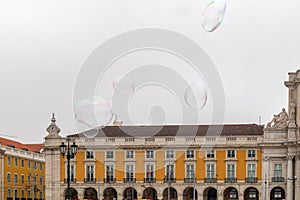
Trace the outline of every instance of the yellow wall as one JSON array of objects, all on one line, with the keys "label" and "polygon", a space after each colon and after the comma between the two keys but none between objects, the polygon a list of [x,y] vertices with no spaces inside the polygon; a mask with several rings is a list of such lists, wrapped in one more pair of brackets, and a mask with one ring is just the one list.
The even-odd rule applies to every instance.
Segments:
[{"label": "yellow wall", "polygon": [[[246,170],[247,166],[247,149],[236,149],[236,158],[232,159],[236,164],[236,176],[239,181],[244,181],[247,175]],[[215,167],[218,181],[224,181],[226,177],[226,165],[228,162],[226,157],[227,149],[216,149],[215,154],[215,159],[213,159],[216,165]],[[195,150],[196,168],[195,167],[197,181],[203,181],[206,175],[206,165],[207,161],[206,156],[206,150]],[[145,150],[136,150],[135,153],[135,175],[136,181],[144,181],[145,175]],[[185,177],[185,154],[186,150],[176,150],[175,153],[176,162],[175,163],[175,177],[177,181],[183,181]],[[157,150],[155,153],[155,170],[155,177],[157,181],[163,181],[165,176],[165,151]],[[125,176],[125,168],[124,164],[125,156],[125,150],[123,151],[115,151],[115,176],[116,180],[122,182]],[[95,159],[95,178],[98,180],[99,175],[101,178],[101,183],[105,177],[105,168],[104,164],[105,156],[105,151],[94,151]],[[78,152],[76,156],[76,177],[77,181],[82,182],[85,177],[85,162],[83,162],[85,159],[85,152]],[[256,150],[257,161],[257,175],[259,181],[262,177],[261,173],[262,167],[262,154],[261,150]],[[65,177],[65,166],[64,159],[61,158],[61,181],[64,181]]]}]

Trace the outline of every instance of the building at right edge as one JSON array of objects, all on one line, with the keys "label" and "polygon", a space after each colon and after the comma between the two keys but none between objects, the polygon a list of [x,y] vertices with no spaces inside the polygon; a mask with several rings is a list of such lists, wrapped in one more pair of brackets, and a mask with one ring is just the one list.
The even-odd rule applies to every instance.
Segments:
[{"label": "building at right edge", "polygon": [[280,199],[295,200],[300,199],[300,148],[299,144],[300,140],[299,129],[298,125],[300,121],[300,69],[296,73],[289,73],[289,80],[284,83],[289,90],[288,101],[288,113],[284,109],[278,114],[273,116],[272,121],[267,124],[264,129],[264,135],[263,142],[258,143],[262,150],[262,172],[264,199]]}]

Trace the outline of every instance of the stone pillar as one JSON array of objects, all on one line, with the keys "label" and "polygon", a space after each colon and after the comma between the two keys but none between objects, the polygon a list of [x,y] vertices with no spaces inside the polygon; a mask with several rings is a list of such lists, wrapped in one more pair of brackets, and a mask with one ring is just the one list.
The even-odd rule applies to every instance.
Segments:
[{"label": "stone pillar", "polygon": [[300,200],[300,155],[297,155],[296,157],[295,170],[295,174],[297,178],[297,180],[295,180],[295,200]]},{"label": "stone pillar", "polygon": [[293,165],[292,167],[293,163],[292,162],[293,156],[289,155],[288,154],[287,160],[288,158],[287,176],[287,186],[286,199],[289,200],[293,200],[293,179],[292,181],[293,177]]},{"label": "stone pillar", "polygon": [[263,181],[262,179],[263,188],[262,186],[263,190],[261,195],[263,200],[268,199],[269,199],[268,185],[269,185],[268,183],[270,179],[270,174],[269,176],[270,171],[269,166],[269,160],[267,156],[265,155],[263,155],[263,162],[262,177]]}]

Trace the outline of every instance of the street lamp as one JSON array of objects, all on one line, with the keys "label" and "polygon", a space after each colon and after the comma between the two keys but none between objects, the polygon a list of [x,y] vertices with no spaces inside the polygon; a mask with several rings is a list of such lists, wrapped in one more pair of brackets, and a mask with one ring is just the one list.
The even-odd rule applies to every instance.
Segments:
[{"label": "street lamp", "polygon": [[78,146],[77,146],[74,141],[72,145],[70,145],[70,138],[67,138],[67,145],[62,142],[60,146],[60,151],[62,156],[64,157],[66,154],[67,158],[67,200],[70,200],[70,159],[73,159],[75,156],[76,155]]}]

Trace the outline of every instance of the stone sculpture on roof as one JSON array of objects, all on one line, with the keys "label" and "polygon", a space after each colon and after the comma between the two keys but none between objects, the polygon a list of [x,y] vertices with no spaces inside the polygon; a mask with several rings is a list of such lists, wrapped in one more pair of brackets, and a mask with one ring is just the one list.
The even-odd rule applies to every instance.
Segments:
[{"label": "stone sculpture on roof", "polygon": [[286,128],[288,125],[289,117],[285,109],[286,108],[282,108],[282,111],[278,114],[272,115],[274,116],[271,122],[267,123],[267,128],[280,129]]}]

